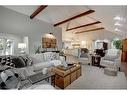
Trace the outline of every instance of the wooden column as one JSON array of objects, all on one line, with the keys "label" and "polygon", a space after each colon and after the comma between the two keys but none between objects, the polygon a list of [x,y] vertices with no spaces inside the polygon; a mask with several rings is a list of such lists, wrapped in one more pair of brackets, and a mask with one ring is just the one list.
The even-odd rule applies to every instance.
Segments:
[{"label": "wooden column", "polygon": [[122,52],[121,61],[123,62],[127,62],[127,39],[124,39],[122,43]]}]

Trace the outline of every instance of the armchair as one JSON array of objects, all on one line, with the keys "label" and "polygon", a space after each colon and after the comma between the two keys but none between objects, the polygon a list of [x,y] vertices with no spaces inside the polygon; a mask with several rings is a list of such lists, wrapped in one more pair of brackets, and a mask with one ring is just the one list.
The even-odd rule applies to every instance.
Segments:
[{"label": "armchair", "polygon": [[102,59],[101,57],[100,65],[104,67],[116,68],[117,70],[119,68],[120,70],[120,64],[121,60],[120,62],[121,56],[120,55],[120,51],[116,49],[109,49],[109,51],[108,49],[106,54]]},{"label": "armchair", "polygon": [[79,55],[79,62],[83,64],[91,64],[91,57],[89,53],[88,54],[89,50],[85,48],[84,48],[82,49],[81,50],[81,51]]}]

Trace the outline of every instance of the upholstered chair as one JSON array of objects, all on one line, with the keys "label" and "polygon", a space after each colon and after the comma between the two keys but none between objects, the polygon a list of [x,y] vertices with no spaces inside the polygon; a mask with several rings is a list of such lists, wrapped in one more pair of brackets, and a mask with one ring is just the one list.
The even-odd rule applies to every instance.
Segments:
[{"label": "upholstered chair", "polygon": [[81,53],[79,55],[79,62],[82,64],[91,64],[91,57],[89,53],[89,50],[85,48],[85,50],[84,48],[82,52],[81,50]]},{"label": "upholstered chair", "polygon": [[120,68],[121,56],[120,50],[114,49],[110,49],[108,50],[107,50],[105,55],[102,59],[101,57],[100,65],[104,67],[117,68],[121,69]]}]

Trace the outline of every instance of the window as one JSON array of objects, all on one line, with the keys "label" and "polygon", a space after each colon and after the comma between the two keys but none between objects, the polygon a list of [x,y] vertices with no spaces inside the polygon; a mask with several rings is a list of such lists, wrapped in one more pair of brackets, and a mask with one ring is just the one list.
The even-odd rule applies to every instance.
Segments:
[{"label": "window", "polygon": [[13,50],[14,48],[13,47],[14,41],[10,39],[2,38],[0,38],[0,55],[12,55],[13,54]]}]

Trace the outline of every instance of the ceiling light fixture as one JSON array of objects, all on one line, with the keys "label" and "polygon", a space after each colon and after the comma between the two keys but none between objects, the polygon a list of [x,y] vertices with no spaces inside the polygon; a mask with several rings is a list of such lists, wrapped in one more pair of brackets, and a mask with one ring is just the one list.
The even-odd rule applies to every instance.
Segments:
[{"label": "ceiling light fixture", "polygon": [[125,22],[126,22],[126,19],[122,17],[118,16],[117,16],[113,18],[115,19],[114,20]]},{"label": "ceiling light fixture", "polygon": [[117,16],[113,18],[115,19],[113,20],[121,20],[121,17]]},{"label": "ceiling light fixture", "polygon": [[52,34],[54,33],[49,33],[47,34],[46,34],[42,37],[46,38],[55,39],[57,38]]},{"label": "ceiling light fixture", "polygon": [[115,28],[115,31],[121,32],[119,31],[122,31],[117,28]]},{"label": "ceiling light fixture", "polygon": [[117,21],[114,25],[118,26],[122,26],[123,25],[118,22]]}]

